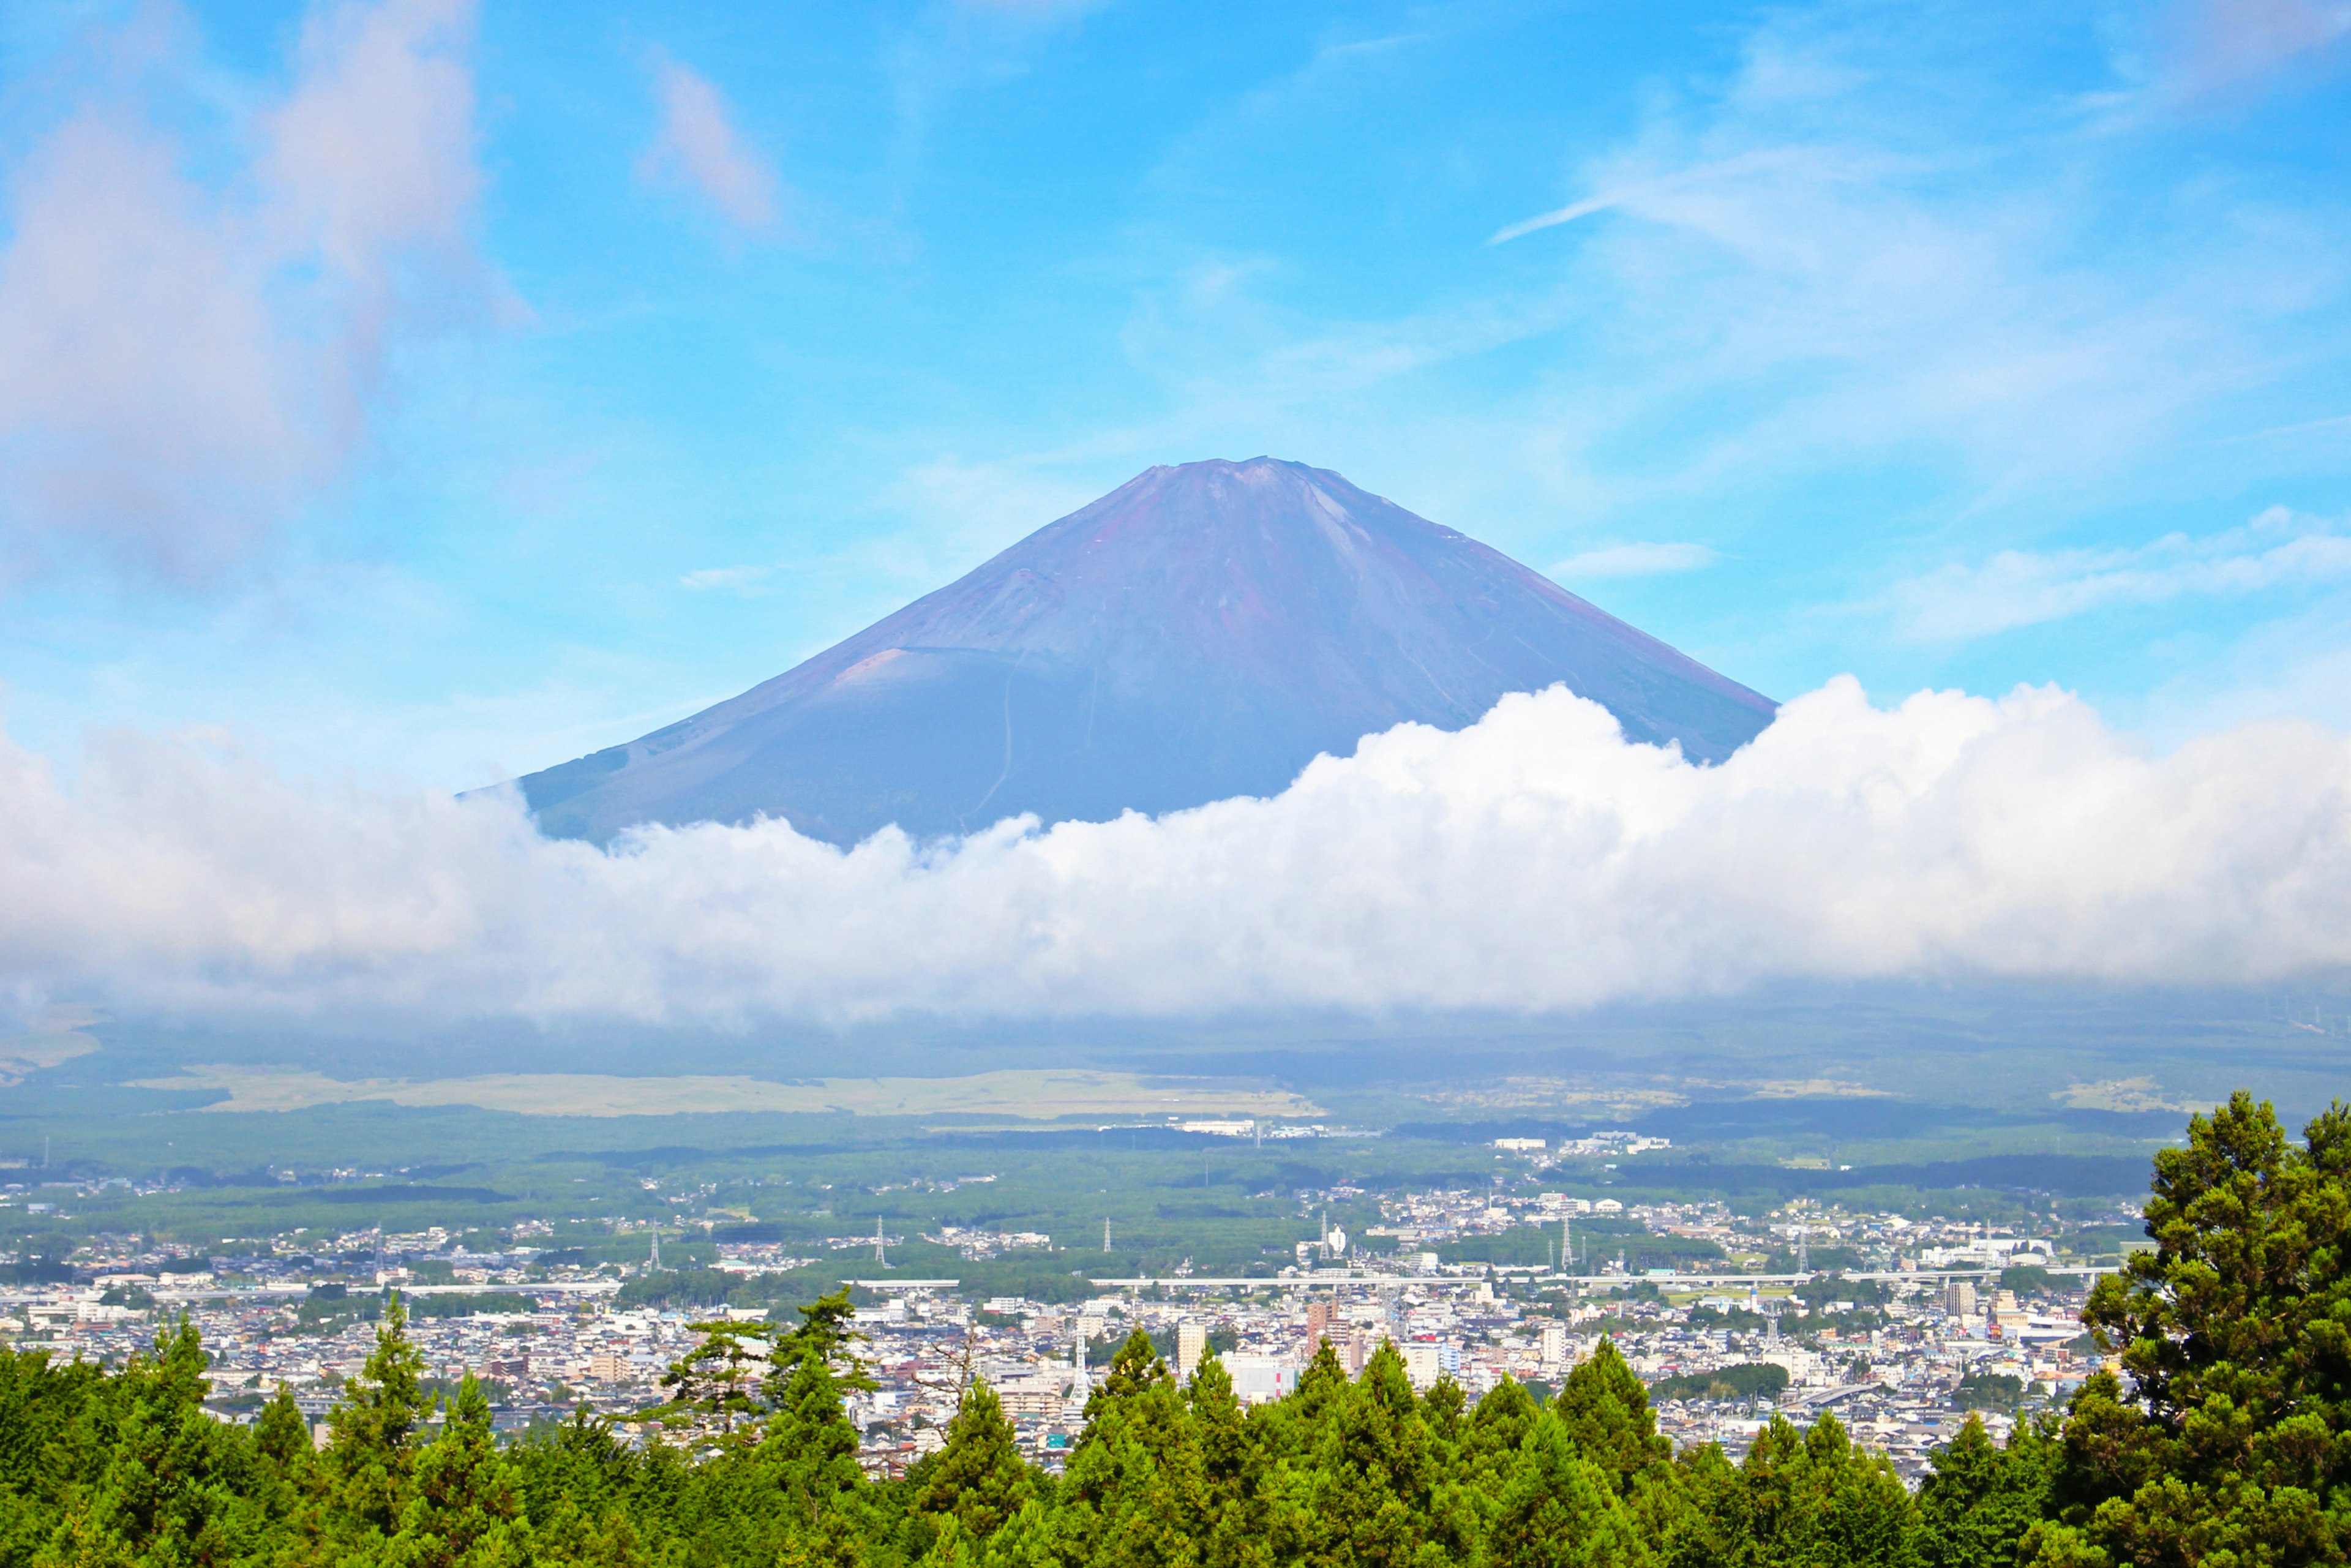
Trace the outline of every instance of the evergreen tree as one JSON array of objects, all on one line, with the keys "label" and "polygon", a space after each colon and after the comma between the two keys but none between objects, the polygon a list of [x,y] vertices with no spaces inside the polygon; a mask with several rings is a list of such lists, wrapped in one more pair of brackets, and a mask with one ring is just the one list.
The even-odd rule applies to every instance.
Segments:
[{"label": "evergreen tree", "polygon": [[1400,1355],[1393,1344],[1383,1343],[1329,1419],[1315,1456],[1312,1539],[1315,1558],[1335,1563],[1398,1565],[1419,1561],[1429,1534],[1431,1494],[1437,1479],[1431,1437]]},{"label": "evergreen tree", "polygon": [[509,1467],[494,1441],[488,1402],[470,1372],[464,1377],[439,1437],[418,1451],[413,1468],[413,1494],[402,1512],[398,1530],[370,1560],[384,1568],[497,1568],[533,1561],[530,1532]]},{"label": "evergreen tree", "polygon": [[1978,1416],[1971,1414],[1955,1439],[1936,1450],[1918,1494],[1921,1556],[1928,1568],[2015,1568],[2026,1535],[2043,1516],[2049,1499],[2054,1435],[2044,1427],[2020,1421],[2005,1448],[1994,1445]]},{"label": "evergreen tree", "polygon": [[1573,1368],[1551,1406],[1562,1417],[1577,1451],[1609,1473],[1612,1488],[1621,1495],[1630,1490],[1634,1477],[1671,1458],[1671,1442],[1658,1435],[1645,1385],[1610,1340],[1604,1338],[1593,1355]]},{"label": "evergreen tree", "polygon": [[530,1527],[537,1562],[593,1563],[611,1568],[633,1568],[648,1561],[641,1530],[630,1511],[632,1502],[650,1516],[666,1518],[674,1500],[664,1488],[643,1485],[647,1477],[660,1474],[671,1450],[659,1446],[643,1458],[618,1442],[611,1423],[582,1406],[557,1427],[516,1444],[507,1453],[516,1489]]},{"label": "evergreen tree", "polygon": [[1221,1358],[1213,1353],[1203,1359],[1186,1392],[1196,1433],[1204,1477],[1213,1490],[1218,1507],[1237,1502],[1251,1490],[1259,1468],[1247,1418]]},{"label": "evergreen tree", "polygon": [[660,1382],[669,1395],[663,1404],[639,1413],[631,1419],[655,1422],[669,1429],[700,1432],[716,1424],[722,1440],[735,1439],[739,1426],[756,1441],[756,1424],[766,1410],[761,1385],[770,1354],[767,1327],[722,1320],[692,1323],[690,1329],[701,1337],[685,1354],[669,1366]]},{"label": "evergreen tree", "polygon": [[314,1467],[314,1446],[309,1424],[297,1406],[289,1389],[281,1384],[256,1421],[255,1440],[257,1454],[284,1478],[294,1479],[306,1476]]},{"label": "evergreen tree", "polygon": [[47,1552],[54,1561],[81,1563],[173,1563],[230,1561],[252,1553],[270,1531],[270,1522],[259,1506],[252,1448],[247,1435],[210,1419],[203,1410],[207,1360],[193,1326],[183,1317],[176,1329],[159,1331],[152,1355],[134,1357],[109,1389],[119,1413],[107,1444],[104,1468],[62,1523]]},{"label": "evergreen tree", "polygon": [[375,1345],[360,1375],[349,1382],[329,1417],[329,1437],[325,1458],[329,1479],[328,1519],[332,1538],[350,1544],[395,1531],[411,1496],[414,1436],[430,1411],[423,1392],[423,1359],[406,1336],[406,1311],[395,1292],[377,1330]]},{"label": "evergreen tree", "polygon": [[1757,1437],[1740,1470],[1735,1517],[1737,1542],[1733,1561],[1747,1568],[1906,1568],[1917,1562],[1915,1503],[1886,1459],[1858,1449],[1832,1413],[1803,1432],[1778,1416]]},{"label": "evergreen tree", "polygon": [[772,1410],[759,1448],[804,1521],[813,1529],[838,1503],[862,1487],[864,1477],[856,1460],[860,1436],[846,1416],[845,1392],[876,1387],[853,1354],[853,1309],[845,1288],[800,1308],[801,1324],[776,1339],[767,1397]]},{"label": "evergreen tree", "polygon": [[1122,1343],[1098,1384],[1090,1391],[1085,1418],[1090,1425],[1106,1404],[1124,1399],[1155,1385],[1173,1385],[1173,1375],[1142,1328],[1138,1325]]},{"label": "evergreen tree", "polygon": [[983,1544],[1036,1493],[1035,1479],[1019,1453],[1015,1435],[996,1395],[984,1380],[975,1378],[965,1391],[944,1447],[925,1480],[916,1506],[924,1514],[952,1517],[963,1538],[974,1546]]},{"label": "evergreen tree", "polygon": [[1508,1471],[1489,1539],[1489,1560],[1495,1568],[1631,1568],[1650,1563],[1653,1556],[1625,1501],[1615,1495],[1609,1474],[1579,1454],[1560,1415],[1545,1410],[1530,1426]]},{"label": "evergreen tree", "polygon": [[2291,1145],[2270,1106],[2241,1090],[2211,1115],[2190,1118],[2188,1147],[2158,1151],[2145,1226],[2156,1249],[2133,1255],[2121,1275],[2101,1280],[2083,1316],[2129,1372],[2135,1393],[2126,1401],[2115,1379],[2094,1380],[2078,1393],[2070,1416],[2055,1489],[2064,1531],[2044,1531],[2036,1544],[2044,1558],[2097,1553],[2142,1566],[2228,1562],[2287,1567],[2339,1562],[2351,1548],[2351,1108],[2338,1102],[2307,1125],[2303,1145]]}]

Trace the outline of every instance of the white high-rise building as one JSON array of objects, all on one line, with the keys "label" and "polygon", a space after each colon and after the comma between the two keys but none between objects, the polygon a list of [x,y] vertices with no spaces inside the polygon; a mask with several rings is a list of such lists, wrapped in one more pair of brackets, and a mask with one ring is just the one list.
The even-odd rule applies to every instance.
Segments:
[{"label": "white high-rise building", "polygon": [[1178,1325],[1176,1336],[1176,1369],[1179,1381],[1188,1384],[1207,1353],[1207,1326],[1197,1322],[1185,1322]]}]

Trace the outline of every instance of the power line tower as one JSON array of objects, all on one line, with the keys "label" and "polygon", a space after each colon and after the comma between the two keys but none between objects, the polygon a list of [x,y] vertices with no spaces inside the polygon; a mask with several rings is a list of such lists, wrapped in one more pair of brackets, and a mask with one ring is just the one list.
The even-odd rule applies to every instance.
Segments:
[{"label": "power line tower", "polygon": [[1108,1255],[1112,1250],[1112,1219],[1106,1216],[1103,1220],[1102,1252]]},{"label": "power line tower", "polygon": [[875,1254],[875,1260],[878,1267],[887,1269],[883,1217],[877,1216],[876,1233],[874,1239]]},{"label": "power line tower", "polygon": [[653,1233],[650,1258],[648,1267],[648,1272],[660,1270],[661,1263],[659,1250],[659,1227],[655,1227]]}]

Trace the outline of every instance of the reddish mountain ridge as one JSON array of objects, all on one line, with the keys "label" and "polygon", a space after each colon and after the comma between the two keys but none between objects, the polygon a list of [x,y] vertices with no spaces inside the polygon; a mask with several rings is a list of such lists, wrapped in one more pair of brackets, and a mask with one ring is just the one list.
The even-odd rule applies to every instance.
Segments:
[{"label": "reddish mountain ridge", "polygon": [[670,727],[518,781],[544,831],[602,841],[632,824],[784,817],[809,835],[851,844],[892,821],[920,836],[971,831],[1008,815],[1105,821],[1129,809],[1155,813],[1237,795],[1279,792],[1318,752],[1347,753],[1361,737],[1410,719],[1452,729],[1476,721],[1503,695],[1561,684],[1609,707],[1634,740],[1678,743],[1695,759],[1719,761],[1770,723],[1775,706],[1475,540],[1357,488],[1332,472],[1264,457],[1157,467],[1018,543],[972,572],[772,680]]}]

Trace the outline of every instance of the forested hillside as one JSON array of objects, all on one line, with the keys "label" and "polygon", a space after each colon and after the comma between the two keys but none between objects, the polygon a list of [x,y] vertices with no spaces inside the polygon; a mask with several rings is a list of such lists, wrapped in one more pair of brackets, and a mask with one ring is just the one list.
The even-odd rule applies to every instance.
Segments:
[{"label": "forested hillside", "polygon": [[1829,1416],[1806,1429],[1774,1421],[1738,1466],[1711,1448],[1674,1455],[1656,1435],[1643,1385],[1608,1347],[1575,1370],[1548,1406],[1507,1382],[1471,1406],[1450,1383],[1416,1396],[1390,1349],[1350,1383],[1326,1348],[1290,1399],[1244,1411],[1213,1357],[1181,1388],[1140,1333],[1126,1342],[1091,1399],[1086,1430],[1059,1479],[1027,1466],[987,1386],[971,1385],[944,1448],[887,1483],[862,1476],[842,1396],[860,1380],[845,1296],[810,1303],[789,1332],[716,1324],[632,1442],[589,1416],[503,1448],[471,1382],[436,1412],[396,1311],[334,1414],[323,1449],[282,1394],[251,1429],[218,1424],[203,1410],[204,1352],[185,1326],[119,1373],[18,1353],[0,1359],[0,1568],[38,1563],[638,1564],[1341,1564],[1971,1565],[2293,1565],[2344,1563],[2351,1534],[2350,1109],[2337,1105],[2291,1143],[2267,1106],[2241,1094],[2157,1158],[2147,1227],[2157,1246],[2095,1291],[2085,1315],[2120,1365],[1999,1448],[1970,1420],[1915,1497]]}]

